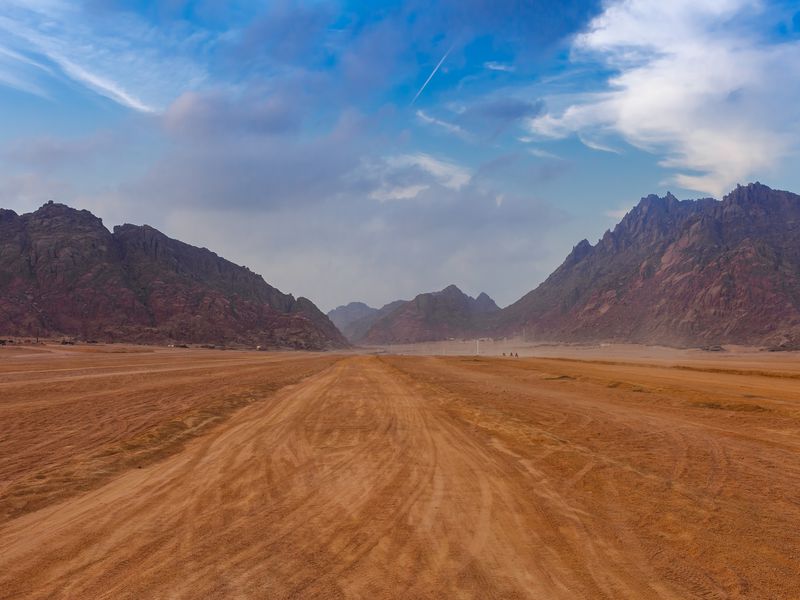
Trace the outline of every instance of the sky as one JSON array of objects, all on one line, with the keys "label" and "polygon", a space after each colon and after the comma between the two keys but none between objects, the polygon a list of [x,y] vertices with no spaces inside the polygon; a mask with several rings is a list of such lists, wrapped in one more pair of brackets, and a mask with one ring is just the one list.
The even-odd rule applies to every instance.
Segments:
[{"label": "sky", "polygon": [[473,296],[485,290],[503,307],[544,280],[581,238],[594,242],[646,194],[672,192],[680,198],[722,197],[738,183],[756,181],[800,193],[800,1],[688,0],[529,0],[453,0],[400,2],[188,0],[3,0],[0,4],[0,207],[28,213],[50,200],[93,211],[107,225],[147,223],[174,237],[248,266],[282,291],[311,298],[323,311],[356,299],[375,306],[454,284]]}]

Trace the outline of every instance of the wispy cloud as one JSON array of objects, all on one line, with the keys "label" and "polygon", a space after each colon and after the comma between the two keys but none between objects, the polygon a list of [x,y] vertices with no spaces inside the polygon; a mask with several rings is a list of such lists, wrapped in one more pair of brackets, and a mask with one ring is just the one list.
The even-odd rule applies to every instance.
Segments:
[{"label": "wispy cloud", "polygon": [[385,202],[395,200],[402,200],[416,198],[422,192],[430,188],[430,186],[423,184],[413,184],[415,185],[397,186],[383,186],[370,193],[370,197],[381,202]]},{"label": "wispy cloud", "polygon": [[484,68],[494,71],[509,72],[513,72],[517,69],[513,64],[509,64],[492,61],[487,61],[483,63]]},{"label": "wispy cloud", "polygon": [[561,157],[553,153],[544,150],[539,148],[532,148],[528,149],[528,153],[533,156],[539,158],[543,159],[562,160]]},{"label": "wispy cloud", "polygon": [[578,134],[578,138],[582,144],[591,149],[599,151],[617,154],[621,154],[621,151],[609,145],[589,137],[585,134]]},{"label": "wispy cloud", "polygon": [[465,168],[455,163],[434,157],[428,154],[422,153],[403,155],[389,159],[389,164],[401,166],[417,166],[434,176],[442,186],[455,190],[459,190],[470,182],[471,178],[470,172]]},{"label": "wispy cloud", "polygon": [[570,104],[560,112],[544,114],[529,121],[531,132],[547,137],[562,137],[578,132],[584,144],[597,149],[610,150],[606,143],[596,141],[615,134],[638,148],[664,156],[661,165],[678,171],[673,180],[683,187],[719,195],[734,184],[767,173],[796,151],[800,132],[800,43],[792,39],[770,39],[762,25],[764,5],[746,0],[676,0],[666,3],[655,0],[616,0],[607,4],[604,10],[574,42],[572,59],[580,68],[589,61],[615,73],[607,81],[607,88]]},{"label": "wispy cloud", "polygon": [[416,111],[416,116],[424,123],[438,127],[443,129],[462,138],[466,139],[470,137],[468,132],[463,128],[457,124],[440,119],[432,116],[420,109]]},{"label": "wispy cloud", "polygon": [[156,112],[156,108],[146,103],[132,93],[127,91],[118,83],[95,73],[54,52],[50,52],[48,56],[62,68],[64,72],[75,81],[82,84],[96,92],[120,104],[141,112],[151,113]]},{"label": "wispy cloud", "polygon": [[468,169],[453,162],[424,153],[413,153],[386,157],[378,161],[366,161],[351,178],[372,182],[367,185],[372,188],[369,194],[370,198],[382,202],[413,199],[431,188],[450,190],[456,192],[461,190],[471,182],[472,174]]},{"label": "wispy cloud", "polygon": [[130,109],[145,113],[159,111],[183,90],[193,87],[205,78],[204,68],[182,51],[183,46],[190,43],[178,33],[167,28],[155,29],[128,13],[108,12],[99,17],[84,10],[80,4],[56,0],[41,2],[23,2],[19,0],[6,0],[0,19],[0,35],[4,39],[0,51],[0,80],[7,86],[42,96],[49,96],[48,87],[58,79],[68,80]]},{"label": "wispy cloud", "polygon": [[6,46],[0,45],[0,84],[15,89],[40,97],[49,99],[50,95],[40,81],[43,75],[51,75],[52,71],[48,66]]}]

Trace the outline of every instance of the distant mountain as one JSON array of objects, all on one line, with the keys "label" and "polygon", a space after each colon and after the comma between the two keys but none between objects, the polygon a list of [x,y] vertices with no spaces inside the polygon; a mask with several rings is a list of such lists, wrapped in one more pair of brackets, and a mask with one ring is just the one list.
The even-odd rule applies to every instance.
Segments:
[{"label": "distant mountain", "polygon": [[583,239],[547,281],[487,321],[486,329],[496,335],[520,333],[531,339],[566,341],[610,340],[677,345],[697,345],[735,343],[792,347],[800,344],[800,196],[756,183],[737,187],[721,201],[710,199],[679,201],[673,195],[646,197],[594,246]]},{"label": "distant mountain", "polygon": [[122,225],[109,232],[99,218],[84,210],[76,210],[61,204],[49,203],[33,213],[21,215],[0,208],[0,334],[23,336],[75,336],[86,339],[142,342],[235,343],[276,347],[315,349],[340,348],[349,345],[333,324],[311,301],[286,294],[267,284],[261,277],[214,254],[170,238],[149,226]]},{"label": "distant mountain", "polygon": [[409,343],[456,338],[472,337],[479,331],[487,316],[499,310],[494,301],[483,292],[476,299],[466,295],[454,284],[438,292],[420,294],[410,301],[400,303],[390,311],[375,320],[359,341],[369,344]]},{"label": "distant mountain", "polygon": [[351,302],[346,305],[341,305],[332,310],[327,313],[328,317],[339,330],[343,332],[346,327],[355,321],[376,314],[379,309],[373,308],[362,302]]},{"label": "distant mountain", "polygon": [[329,317],[350,342],[357,343],[361,341],[374,322],[406,302],[405,300],[396,300],[385,305],[378,310],[360,302],[354,302],[336,308],[328,313]]}]

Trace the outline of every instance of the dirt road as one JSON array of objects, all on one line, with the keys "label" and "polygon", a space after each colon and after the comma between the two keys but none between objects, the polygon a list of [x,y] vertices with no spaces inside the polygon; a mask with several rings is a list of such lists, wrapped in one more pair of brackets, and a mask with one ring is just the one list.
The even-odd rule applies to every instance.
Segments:
[{"label": "dirt road", "polygon": [[[796,598],[800,593],[800,382],[796,372],[685,369],[660,365],[591,363],[583,361],[347,356],[303,367],[305,378],[257,397],[154,462],[122,467],[94,487],[8,517],[0,525],[0,598]],[[233,359],[246,374],[259,372],[250,359]],[[16,435],[8,431],[2,440],[11,449]],[[205,385],[212,385],[214,366],[209,363]]]}]

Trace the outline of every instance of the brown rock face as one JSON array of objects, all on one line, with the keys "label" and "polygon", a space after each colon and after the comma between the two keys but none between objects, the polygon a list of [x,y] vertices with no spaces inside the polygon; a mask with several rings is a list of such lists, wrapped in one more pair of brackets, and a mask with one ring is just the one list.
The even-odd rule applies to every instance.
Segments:
[{"label": "brown rock face", "polygon": [[679,201],[670,194],[663,198],[648,196],[594,246],[583,239],[554,273],[537,288],[501,312],[485,326],[498,334],[524,333],[528,338],[567,341],[609,340],[684,345],[735,343],[792,346],[800,341],[800,196],[755,183],[735,189],[720,202],[710,199]]},{"label": "brown rock face", "polygon": [[49,203],[33,213],[22,215],[0,209],[0,332],[11,336],[75,336],[86,339],[145,342],[170,341],[191,343],[242,344],[311,349],[340,348],[348,344],[332,323],[308,300],[287,295],[267,284],[261,277],[214,254],[170,238],[148,226],[122,225],[109,232],[98,218],[87,211],[79,211],[60,204]]},{"label": "brown rock face", "polygon": [[483,292],[476,298],[469,297],[456,286],[452,285],[438,292],[421,294],[410,301],[404,302],[373,322],[360,341],[370,344],[408,343],[472,337],[478,334],[487,316],[499,310],[493,300]]}]

